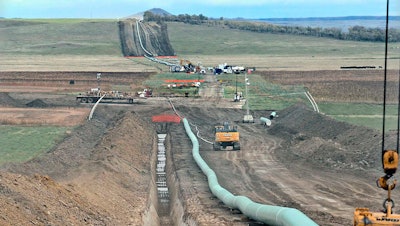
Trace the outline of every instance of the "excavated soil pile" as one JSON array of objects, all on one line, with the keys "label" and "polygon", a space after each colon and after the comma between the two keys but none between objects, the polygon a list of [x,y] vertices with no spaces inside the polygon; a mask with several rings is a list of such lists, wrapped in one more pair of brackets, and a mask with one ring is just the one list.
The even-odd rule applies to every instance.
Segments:
[{"label": "excavated soil pile", "polygon": [[[165,23],[146,23],[140,22],[136,23],[136,20],[128,19],[129,20],[119,21],[119,29],[121,44],[122,51],[124,56],[145,56],[143,55],[152,56],[174,56],[175,53],[170,43],[168,35],[167,26]],[[143,48],[146,50],[144,52]]]},{"label": "excavated soil pile", "polygon": [[152,212],[149,203],[149,187],[151,182],[150,171],[151,157],[155,136],[154,130],[151,125],[144,121],[135,112],[126,112],[121,107],[99,107],[94,116],[94,119],[81,126],[74,131],[49,153],[23,164],[12,164],[4,167],[0,174],[0,225],[132,225],[141,225],[147,218],[151,219],[147,212]]},{"label": "excavated soil pile", "polygon": [[[279,113],[279,119],[273,122],[273,126],[269,129],[269,133],[278,136],[284,140],[284,147],[282,152],[280,152],[281,160],[289,163],[294,160],[298,161],[300,160],[308,163],[312,162],[313,164],[337,169],[341,168],[348,169],[358,169],[379,168],[381,165],[381,141],[382,139],[381,132],[367,128],[351,125],[343,122],[339,122],[323,115],[315,113],[310,109],[303,105],[295,105]],[[393,138],[393,136],[387,138],[388,146],[395,145]]]}]

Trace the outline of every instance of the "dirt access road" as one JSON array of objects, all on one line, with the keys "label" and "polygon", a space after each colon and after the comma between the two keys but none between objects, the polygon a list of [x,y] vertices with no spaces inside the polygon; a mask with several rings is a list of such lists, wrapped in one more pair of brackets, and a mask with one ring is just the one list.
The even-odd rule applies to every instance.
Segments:
[{"label": "dirt access road", "polygon": [[[66,136],[53,150],[26,163],[5,165],[0,172],[0,225],[210,225],[260,225],[235,210],[231,210],[213,196],[210,192],[206,178],[194,161],[191,154],[191,143],[185,132],[182,123],[152,123],[152,115],[174,114],[166,98],[149,98],[139,104],[129,105],[100,105],[91,121],[85,121]],[[222,88],[211,79],[204,87],[204,98],[171,98],[177,111],[191,123],[193,131],[199,130],[199,136],[207,141],[200,140],[200,153],[210,166],[217,174],[220,184],[234,194],[247,196],[256,202],[299,209],[320,225],[350,225],[354,208],[358,206],[379,210],[385,197],[385,192],[375,187],[375,181],[380,175],[380,132],[341,123],[316,113],[300,104],[278,112],[279,117],[274,119],[271,127],[265,127],[257,120],[262,116],[266,117],[271,112],[261,111],[251,111],[256,123],[246,124],[241,122],[246,111],[237,108],[237,104],[216,94]],[[161,211],[162,207],[157,198],[156,171],[157,132],[166,133],[167,165],[169,196],[168,208]],[[241,151],[213,151],[211,143],[213,126],[228,120],[238,125],[241,136]],[[47,103],[43,108],[51,111],[53,106],[66,105],[87,109],[91,105],[80,105],[59,97],[46,99],[44,93],[32,93],[25,95],[18,93],[10,93],[1,97],[8,105],[21,107],[39,97]],[[391,195],[395,201],[399,199],[398,192]]]}]

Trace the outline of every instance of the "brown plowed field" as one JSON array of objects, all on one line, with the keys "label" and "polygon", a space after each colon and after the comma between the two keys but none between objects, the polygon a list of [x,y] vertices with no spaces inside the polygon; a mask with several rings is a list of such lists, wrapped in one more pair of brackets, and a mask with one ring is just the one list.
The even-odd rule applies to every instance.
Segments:
[{"label": "brown plowed field", "polygon": [[[81,125],[77,126],[49,152],[26,163],[3,165],[0,172],[0,225],[168,225],[164,222],[176,225],[239,225],[258,224],[235,210],[231,210],[213,196],[210,192],[206,178],[194,161],[191,153],[192,147],[181,123],[152,123],[151,116],[174,113],[166,98],[148,98],[140,104],[126,105],[99,105],[91,121],[84,120],[86,115],[81,116]],[[188,119],[195,134],[200,137],[200,153],[217,175],[221,185],[234,194],[247,196],[254,201],[267,204],[298,208],[320,225],[350,225],[355,207],[369,207],[376,211],[382,209],[381,204],[385,198],[385,192],[375,187],[375,180],[382,175],[380,167],[380,132],[339,122],[314,112],[302,105],[296,105],[277,113],[279,117],[275,118],[271,127],[265,127],[257,120],[262,116],[267,117],[271,112],[261,111],[251,112],[256,121],[253,125],[241,123],[245,111],[237,108],[236,104],[217,95],[217,87],[210,83],[203,93],[206,98],[175,98],[171,99],[180,115]],[[45,92],[48,82],[34,87],[43,89],[43,92],[31,92],[30,87],[21,85],[18,81],[14,84],[0,84],[10,92],[0,94],[0,103],[4,111],[14,107],[17,113],[22,108],[26,109],[25,114],[34,113],[37,108],[26,107],[26,103],[40,103],[41,108],[56,113],[60,107],[69,107],[84,112],[89,109],[89,105],[76,105],[73,96],[53,92],[52,87]],[[159,208],[155,183],[157,140],[156,134],[161,131],[167,133],[166,143],[168,163],[167,169],[170,194],[170,213],[164,216],[157,212]],[[237,123],[241,138],[241,151],[213,151],[211,143],[213,126],[224,121]],[[393,192],[392,199],[399,200],[399,193]],[[12,90],[24,87],[24,93]],[[139,84],[143,77],[136,82],[132,75],[133,84]],[[394,144],[393,140],[389,139],[389,145]]]},{"label": "brown plowed field", "polygon": [[89,90],[96,87],[99,85],[105,90],[112,90],[113,86],[123,85],[128,86],[133,90],[142,88],[142,82],[146,80],[153,72],[100,72],[100,81],[97,80],[97,72],[65,72],[55,71],[33,72],[2,71],[0,74],[1,81],[0,86],[2,92],[15,92],[19,93],[21,92],[25,93],[30,92],[46,92],[50,91],[57,92],[82,91]]},{"label": "brown plowed field", "polygon": [[[283,85],[301,85],[309,89],[315,99],[320,102],[327,101],[357,102],[366,103],[364,102],[377,103],[381,103],[383,99],[384,70],[376,69],[371,70],[330,70],[308,71],[269,71],[259,72],[266,80]],[[398,78],[399,74],[398,70],[387,70],[387,82],[386,86],[387,90],[387,101],[393,103],[397,103],[398,97]]]}]

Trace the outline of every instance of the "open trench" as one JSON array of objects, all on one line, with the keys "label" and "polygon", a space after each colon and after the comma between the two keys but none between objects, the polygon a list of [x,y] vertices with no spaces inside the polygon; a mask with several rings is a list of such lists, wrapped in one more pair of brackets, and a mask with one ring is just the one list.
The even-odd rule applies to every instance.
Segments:
[{"label": "open trench", "polygon": [[120,39],[122,52],[124,56],[142,56],[146,55],[163,56],[171,56],[176,55],[174,51],[168,37],[167,25],[160,23],[147,23],[136,21],[138,20],[127,19],[118,22]]},{"label": "open trench", "polygon": [[[171,137],[168,133],[169,123],[157,123],[157,145],[155,158],[151,158],[154,164],[152,164],[153,180],[152,187],[150,190],[149,209],[155,208],[154,213],[150,210],[144,220],[144,225],[161,225],[165,226],[174,225],[187,225],[183,218],[184,214],[184,209],[183,204],[180,198],[179,183],[175,171],[175,167],[172,159],[171,148]],[[155,196],[153,191],[156,190],[157,195]],[[158,220],[156,224],[155,218]]]},{"label": "open trench", "polygon": [[158,212],[160,219],[160,223],[163,225],[172,225],[172,220],[170,217],[170,205],[169,190],[167,185],[166,164],[166,150],[164,142],[167,134],[158,134],[157,157],[156,180],[157,191],[158,197]]}]

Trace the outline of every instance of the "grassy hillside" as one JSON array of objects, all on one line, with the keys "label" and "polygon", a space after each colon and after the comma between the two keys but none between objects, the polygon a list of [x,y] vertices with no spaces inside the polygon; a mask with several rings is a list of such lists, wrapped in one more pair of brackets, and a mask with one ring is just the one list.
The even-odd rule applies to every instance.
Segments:
[{"label": "grassy hillside", "polygon": [[121,55],[117,22],[114,20],[93,20],[69,19],[15,20],[4,19],[0,21],[0,41],[3,45],[0,45],[0,52],[3,54],[43,55],[57,55],[61,54],[68,55]]},{"label": "grassy hillside", "polygon": [[[175,52],[179,55],[256,55],[302,57],[300,56],[329,57],[355,57],[368,58],[382,55],[383,43],[378,43],[343,41],[331,39],[277,34],[266,34],[204,26],[179,23],[168,23],[169,37]],[[117,20],[61,19],[22,19],[16,20],[0,19],[0,40],[2,44],[0,48],[0,53],[19,54],[41,54],[92,55],[121,55],[117,24]],[[400,44],[396,43],[392,47],[394,51]]]},{"label": "grassy hillside", "polygon": [[[291,35],[274,34],[260,33],[227,29],[222,29],[218,27],[185,24],[181,23],[168,23],[168,30],[171,43],[176,53],[182,58],[190,59],[194,63],[200,62],[204,65],[208,66],[212,66],[226,62],[230,64],[239,64],[252,67],[254,66],[261,70],[336,70],[343,66],[351,66],[368,65],[383,66],[384,43],[345,41],[326,38],[321,38]],[[400,43],[390,43],[389,52],[389,61],[388,68],[394,69],[398,69],[398,50],[400,47]]]},{"label": "grassy hillside", "polygon": [[192,25],[180,23],[168,23],[168,27],[170,40],[176,52],[183,55],[192,55],[196,54],[207,55],[225,55],[248,54],[258,54],[276,56],[330,56],[349,57],[347,56],[369,57],[382,54],[383,43],[358,42],[337,40],[333,39],[288,35],[259,33],[227,29],[222,29],[219,27],[210,27],[198,25]]}]

